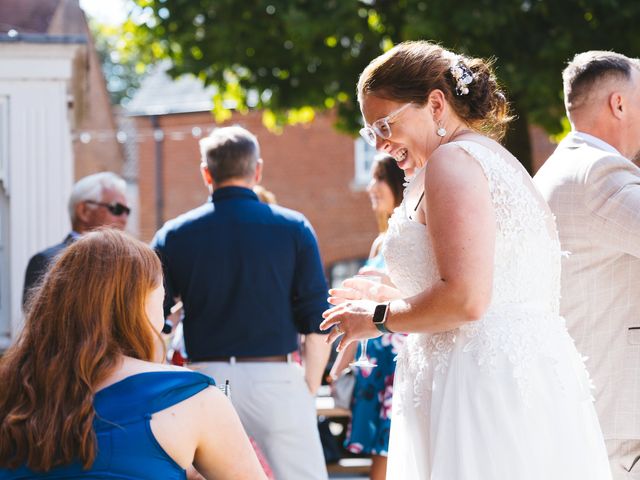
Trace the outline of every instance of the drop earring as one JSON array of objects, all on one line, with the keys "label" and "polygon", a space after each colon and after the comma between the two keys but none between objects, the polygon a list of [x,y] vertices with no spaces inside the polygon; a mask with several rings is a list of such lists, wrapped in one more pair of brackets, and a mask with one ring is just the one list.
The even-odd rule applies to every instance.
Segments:
[{"label": "drop earring", "polygon": [[447,133],[446,129],[442,126],[439,126],[439,127],[436,132],[436,134],[440,137],[444,137]]}]

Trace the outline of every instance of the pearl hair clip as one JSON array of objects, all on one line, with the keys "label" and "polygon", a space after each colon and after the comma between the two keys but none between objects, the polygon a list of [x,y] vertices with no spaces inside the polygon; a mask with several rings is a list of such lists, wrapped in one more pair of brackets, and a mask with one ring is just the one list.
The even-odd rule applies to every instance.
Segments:
[{"label": "pearl hair clip", "polygon": [[463,61],[458,58],[455,61],[454,65],[450,67],[450,71],[452,75],[456,82],[456,92],[457,96],[469,94],[469,88],[466,86],[473,82],[474,76],[472,72],[463,62]]}]

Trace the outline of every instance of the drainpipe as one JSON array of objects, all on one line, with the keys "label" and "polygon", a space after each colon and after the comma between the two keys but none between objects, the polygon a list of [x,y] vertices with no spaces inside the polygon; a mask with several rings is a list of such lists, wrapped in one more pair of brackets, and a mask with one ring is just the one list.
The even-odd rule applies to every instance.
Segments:
[{"label": "drainpipe", "polygon": [[164,138],[164,133],[159,124],[159,120],[157,115],[152,115],[150,118],[153,131],[155,159],[155,200],[156,222],[156,230],[162,227],[164,220],[164,193],[163,172],[164,168],[163,161],[163,151],[162,146]]}]

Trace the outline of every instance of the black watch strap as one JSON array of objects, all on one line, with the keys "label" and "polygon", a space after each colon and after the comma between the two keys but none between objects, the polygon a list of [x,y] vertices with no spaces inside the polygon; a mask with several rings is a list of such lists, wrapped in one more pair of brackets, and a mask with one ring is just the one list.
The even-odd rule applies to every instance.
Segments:
[{"label": "black watch strap", "polygon": [[374,310],[373,321],[374,324],[379,331],[383,333],[395,333],[386,327],[386,323],[388,314],[389,306],[389,302],[386,303],[378,304]]}]

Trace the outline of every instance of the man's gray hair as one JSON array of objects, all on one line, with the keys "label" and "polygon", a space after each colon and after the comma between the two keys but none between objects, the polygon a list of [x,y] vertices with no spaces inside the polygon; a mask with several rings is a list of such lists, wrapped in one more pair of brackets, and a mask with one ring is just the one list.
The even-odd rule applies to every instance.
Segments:
[{"label": "man's gray hair", "polygon": [[602,81],[613,78],[625,81],[631,80],[631,73],[633,68],[640,70],[640,65],[639,61],[611,51],[588,51],[576,55],[569,63],[562,73],[565,105],[568,112],[580,107],[586,102],[594,88],[598,88]]},{"label": "man's gray hair", "polygon": [[255,136],[247,130],[239,126],[231,126],[214,129],[209,136],[200,140],[200,147],[203,163],[204,161],[216,184],[232,179],[250,179],[255,173],[257,163],[260,157],[259,145]]},{"label": "man's gray hair", "polygon": [[103,202],[104,191],[112,190],[117,191],[126,197],[126,181],[115,173],[111,172],[100,172],[82,178],[73,185],[68,204],[68,208],[71,221],[75,222],[75,209],[78,204],[85,201]]}]

